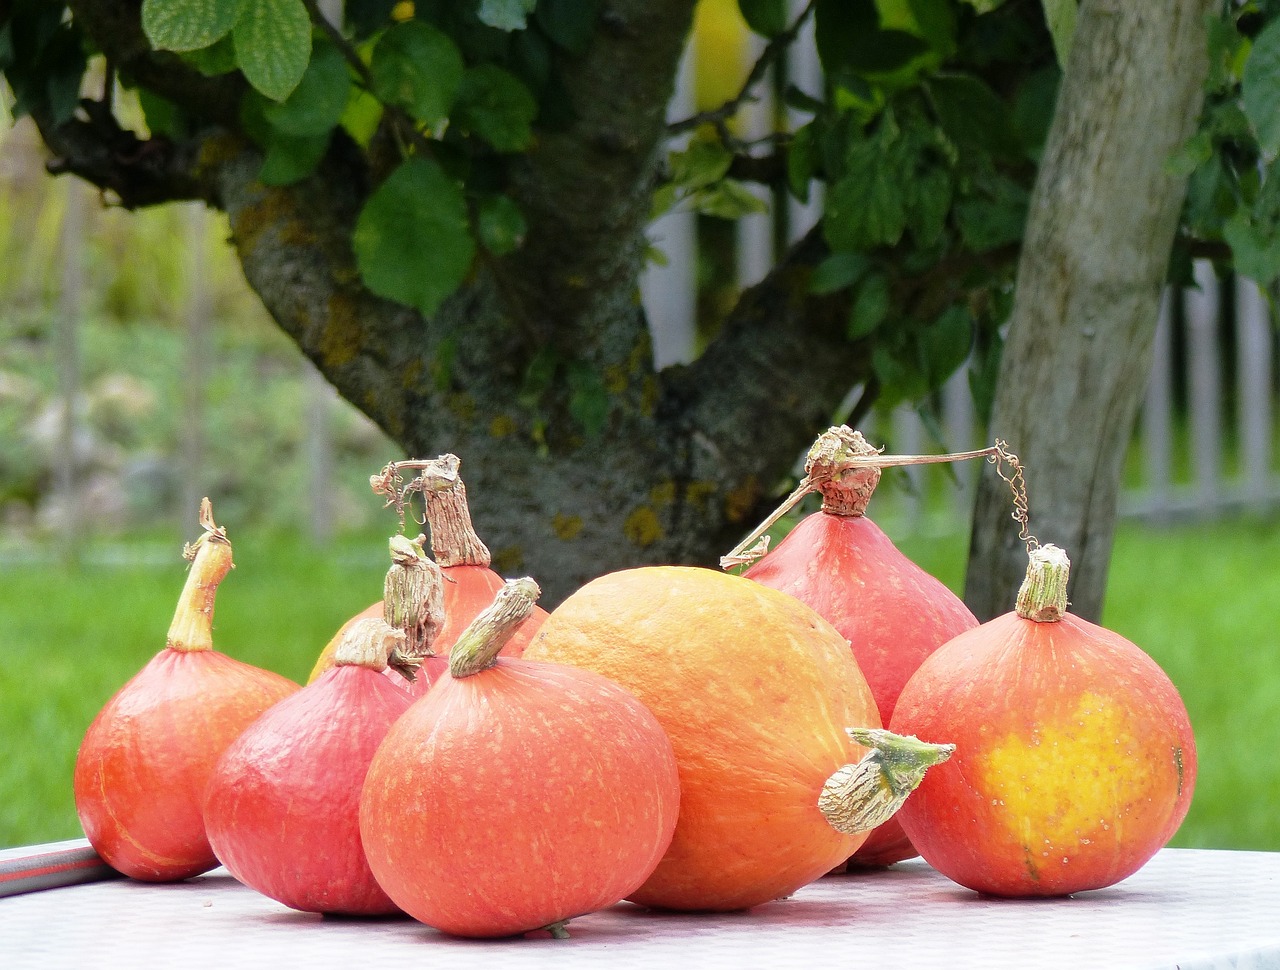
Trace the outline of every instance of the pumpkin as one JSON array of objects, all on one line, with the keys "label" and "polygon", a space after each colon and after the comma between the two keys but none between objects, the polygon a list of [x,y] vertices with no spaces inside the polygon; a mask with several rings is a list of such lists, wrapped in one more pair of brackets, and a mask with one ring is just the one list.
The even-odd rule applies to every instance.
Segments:
[{"label": "pumpkin", "polygon": [[250,725],[220,757],[205,792],[204,815],[209,841],[219,860],[237,880],[291,908],[303,911],[352,915],[380,915],[398,912],[398,908],[378,885],[367,863],[359,832],[359,799],[369,764],[391,725],[406,711],[414,698],[383,675],[392,650],[404,643],[404,633],[373,617],[351,624],[335,655],[335,665],[311,684],[276,704]]},{"label": "pumpkin", "polygon": [[297,684],[273,672],[246,664],[212,648],[212,616],[217,588],[232,566],[232,548],[224,530],[214,523],[208,498],[201,505],[202,536],[183,552],[192,562],[164,647],[106,703],[89,726],[77,753],[73,782],[76,811],[89,842],[106,863],[126,875],[144,881],[177,881],[214,868],[218,863],[207,837],[203,819],[203,793],[218,758],[249,724],[273,704],[299,689]]},{"label": "pumpkin", "polygon": [[[491,568],[491,553],[475,531],[466,497],[465,485],[459,474],[460,459],[449,453],[431,461],[395,462],[373,479],[375,490],[382,494],[394,494],[396,501],[403,501],[403,488],[398,485],[398,469],[406,467],[418,469],[420,473],[407,488],[423,493],[433,557],[444,576],[443,623],[431,642],[431,653],[445,657],[460,634],[475,617],[490,604],[503,585],[503,578]],[[513,634],[504,648],[504,656],[519,656],[547,614],[536,605],[525,624]],[[308,680],[313,680],[329,667],[341,633],[340,629],[321,652]],[[416,694],[424,693],[434,678],[434,670],[444,668],[433,663],[427,676],[415,681],[411,691]],[[383,615],[382,601],[372,604],[351,619]]]},{"label": "pumpkin", "polygon": [[740,577],[698,567],[652,566],[618,571],[595,579],[569,596],[546,620],[524,657],[592,669],[631,690],[654,714],[670,736],[680,770],[681,810],[672,844],[651,877],[628,898],[643,905],[680,910],[739,910],[788,895],[847,859],[865,839],[866,832],[837,832],[817,806],[824,787],[832,775],[867,752],[846,733],[846,727],[881,727],[876,705],[843,635],[798,599]]},{"label": "pumpkin", "polygon": [[633,696],[604,678],[587,671],[498,655],[506,639],[530,612],[539,589],[531,579],[512,580],[455,643],[446,675],[391,728],[369,767],[360,806],[360,831],[373,873],[391,898],[413,917],[444,932],[467,937],[501,937],[544,928],[560,936],[567,920],[618,903],[646,879],[669,845],[678,814],[679,781],[671,744],[657,721]]},{"label": "pumpkin", "polygon": [[1171,838],[1189,808],[1196,776],[1196,748],[1187,712],[1174,685],[1154,661],[1125,637],[1067,612],[1068,559],[1062,549],[1049,545],[1033,549],[1016,609],[957,636],[925,660],[901,693],[892,723],[893,731],[943,734],[958,745],[953,759],[930,772],[897,817],[924,859],[954,881],[978,892],[1001,896],[1057,896],[1111,885],[1136,871]]},{"label": "pumpkin", "polygon": [[[979,622],[952,591],[904,555],[864,512],[881,476],[881,468],[867,461],[878,454],[858,432],[842,426],[829,429],[813,444],[805,464],[806,478],[823,496],[821,509],[802,518],[777,546],[742,574],[747,578],[795,596],[828,620],[849,642],[885,724],[890,723],[897,699],[905,683],[927,656],[958,633],[977,626]],[[917,855],[897,820],[891,819],[870,835],[848,861],[850,866],[883,866]]]}]

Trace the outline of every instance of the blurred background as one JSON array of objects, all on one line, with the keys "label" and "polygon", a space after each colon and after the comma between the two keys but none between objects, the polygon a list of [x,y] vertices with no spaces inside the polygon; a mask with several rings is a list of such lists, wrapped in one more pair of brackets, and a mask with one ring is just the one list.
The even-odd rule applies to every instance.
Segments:
[{"label": "blurred background", "polygon": [[[182,544],[197,536],[196,510],[205,494],[234,542],[238,567],[219,595],[215,644],[228,653],[303,681],[320,649],[343,620],[380,596],[387,538],[399,525],[368,489],[368,476],[402,454],[377,428],[333,392],[272,323],[242,278],[220,216],[191,205],[128,213],[104,207],[93,190],[68,178],[50,179],[34,131],[4,114],[0,96],[0,745],[0,847],[78,836],[70,791],[71,764],[88,721],[114,691],[161,647],[183,578]],[[1104,622],[1154,655],[1182,691],[1197,731],[1202,769],[1196,800],[1175,845],[1280,850],[1280,832],[1269,806],[1279,801],[1280,638],[1272,621],[1280,583],[1279,477],[1275,465],[1276,348],[1270,302],[1249,280],[1217,279],[1206,265],[1197,271],[1197,288],[1166,295],[1149,391],[1131,449]],[[659,365],[691,359],[741,289],[764,275],[777,249],[812,226],[819,210],[782,204],[733,221],[689,213],[665,216],[651,234],[666,260],[653,266],[643,285]],[[869,513],[907,553],[958,591],[963,585],[974,469],[960,466],[888,473]],[[737,90],[755,53],[733,0],[704,0],[673,116],[721,103]],[[986,445],[963,371],[934,400],[876,413],[860,427],[871,441],[900,454]],[[816,63],[799,56],[784,66],[790,84],[811,84]]]}]

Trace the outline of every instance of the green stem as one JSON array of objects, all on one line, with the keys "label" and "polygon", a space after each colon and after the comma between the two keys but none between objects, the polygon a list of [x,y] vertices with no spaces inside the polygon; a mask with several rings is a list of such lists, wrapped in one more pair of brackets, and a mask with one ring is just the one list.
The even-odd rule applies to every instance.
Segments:
[{"label": "green stem", "polygon": [[902,736],[883,729],[848,728],[847,732],[854,742],[872,748],[859,762],[842,767],[826,781],[818,799],[818,807],[831,826],[846,835],[869,831],[892,817],[921,782],[928,768],[948,760],[955,751],[955,745],[923,742],[912,736]]},{"label": "green stem", "polygon": [[1067,592],[1070,569],[1070,562],[1064,550],[1050,543],[1030,550],[1027,574],[1019,591],[1016,603],[1016,611],[1019,616],[1038,622],[1057,622],[1066,613],[1068,605]]},{"label": "green stem", "polygon": [[507,581],[497,593],[493,602],[468,625],[450,651],[450,674],[455,678],[471,676],[493,665],[502,649],[516,630],[532,612],[541,590],[534,580],[526,577]]},{"label": "green stem", "polygon": [[214,523],[210,501],[206,496],[201,503],[199,522],[205,531],[196,541],[184,547],[183,557],[192,563],[166,639],[166,647],[183,652],[212,650],[212,622],[216,593],[221,582],[233,567],[232,548],[225,531]]}]

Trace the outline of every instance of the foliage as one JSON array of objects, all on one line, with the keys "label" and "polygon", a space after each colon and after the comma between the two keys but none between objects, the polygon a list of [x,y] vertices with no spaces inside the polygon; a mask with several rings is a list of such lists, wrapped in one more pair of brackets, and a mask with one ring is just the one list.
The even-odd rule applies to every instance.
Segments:
[{"label": "foliage", "polygon": [[[979,405],[988,402],[1031,184],[1073,29],[1075,3],[1044,0],[1043,9],[993,0],[816,0],[796,19],[782,0],[739,0],[744,22],[769,42],[742,91],[725,105],[673,126],[673,133],[697,130],[691,144],[675,147],[654,200],[655,214],[677,205],[731,220],[761,208],[738,171],[761,150],[734,135],[731,122],[811,17],[827,83],[821,92],[784,91],[786,106],[809,117],[795,132],[781,128],[767,136],[793,195],[804,200],[825,184],[823,226],[832,253],[813,278],[817,293],[850,293],[849,340],[860,344],[873,362],[872,394],[888,404],[925,397],[976,350],[972,379]],[[364,283],[374,292],[432,314],[481,260],[509,253],[524,241],[524,217],[505,190],[513,160],[536,145],[535,128],[555,129],[567,112],[557,57],[583,52],[598,28],[599,0],[485,0],[480,4],[349,2],[343,25],[330,27],[305,0],[144,0],[141,26],[154,49],[174,51],[207,75],[240,72],[248,82],[240,111],[247,131],[265,147],[264,182],[290,185],[313,172],[337,132],[370,150],[376,135],[392,137],[398,149],[360,215],[353,242]],[[1212,32],[1210,102],[1201,131],[1170,164],[1192,175],[1181,254],[1209,241],[1264,285],[1280,276],[1280,96],[1274,80],[1280,60],[1280,29],[1271,0],[1226,5]],[[18,0],[0,29],[0,62],[21,114],[41,104],[67,118],[92,51],[88,38],[54,4]],[[153,131],[175,131],[192,122],[166,102],[148,97],[148,123]]]},{"label": "foliage", "polygon": [[[981,360],[998,344],[1029,189],[1054,97],[1057,74],[1052,45],[1066,43],[1060,15],[1051,40],[1040,12],[1026,5],[948,0],[817,0],[796,19],[781,0],[740,0],[742,16],[769,44],[739,97],[672,130],[698,130],[691,144],[675,148],[654,202],[655,213],[678,204],[727,220],[761,209],[736,168],[761,150],[733,136],[730,122],[811,17],[828,82],[821,93],[783,92],[789,107],[809,117],[794,133],[780,128],[766,138],[775,166],[759,177],[785,185],[802,200],[826,185],[823,225],[833,255],[814,278],[819,291],[851,294],[848,334],[874,360],[874,392],[890,403],[924,396],[964,362],[977,339]],[[432,314],[480,261],[518,248],[525,231],[523,216],[506,191],[512,161],[535,146],[535,127],[554,130],[566,111],[557,58],[582,52],[598,28],[599,2],[488,0],[479,4],[350,2],[342,28],[328,26],[305,0],[144,0],[141,26],[154,49],[174,51],[206,75],[242,74],[247,81],[240,112],[246,131],[264,147],[263,182],[290,185],[313,172],[338,133],[373,153],[379,138],[390,137],[397,147],[360,215],[353,242],[364,283],[374,292]],[[50,4],[19,0],[3,27],[0,61],[22,112],[49,101],[53,114],[66,118],[75,104],[65,93],[85,69],[90,40]],[[170,102],[146,97],[150,129],[177,133],[200,119],[183,117]],[[989,368],[974,371],[979,386],[990,380]]]},{"label": "foliage", "polygon": [[1175,269],[1184,281],[1190,279],[1190,257],[1208,254],[1221,268],[1231,266],[1266,289],[1280,279],[1280,83],[1280,4],[1267,0],[1226,4],[1222,17],[1211,22],[1206,102],[1198,132],[1170,162],[1171,171],[1191,174],[1181,237],[1175,251]]}]

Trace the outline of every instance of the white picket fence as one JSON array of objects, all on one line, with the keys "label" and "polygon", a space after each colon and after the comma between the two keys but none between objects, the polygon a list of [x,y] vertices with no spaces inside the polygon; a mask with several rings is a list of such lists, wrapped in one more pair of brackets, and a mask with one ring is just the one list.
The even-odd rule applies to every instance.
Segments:
[{"label": "white picket fence", "polygon": [[[1280,476],[1275,463],[1276,343],[1270,305],[1254,282],[1237,278],[1226,291],[1207,262],[1195,265],[1196,288],[1167,293],[1160,311],[1152,370],[1130,457],[1131,471],[1121,499],[1121,514],[1159,520],[1188,515],[1215,515],[1238,510],[1266,510],[1280,504]],[[651,242],[666,255],[666,264],[648,266],[640,290],[653,334],[655,364],[659,367],[690,360],[696,352],[698,218],[692,212],[667,213],[650,227]],[[900,454],[976,448],[989,444],[976,419],[964,367],[939,394],[945,442],[937,442],[914,410],[904,407],[887,416],[875,416],[860,426],[869,439]],[[736,237],[737,284],[744,288],[760,281],[774,263],[775,218],[785,220],[785,238],[795,241],[820,218],[821,200],[816,192],[807,207],[787,198],[785,212],[750,216],[738,222]],[[928,524],[930,517],[967,522],[977,468],[958,466],[949,469],[915,468],[904,474],[910,483],[906,521]],[[787,65],[787,82],[815,95],[820,93],[820,69],[811,37],[801,36]],[[744,139],[763,134],[773,116],[772,81],[765,82],[747,111]],[[673,120],[693,113],[694,51],[688,52],[669,112]],[[950,489],[929,488],[939,475],[948,476]]]}]

